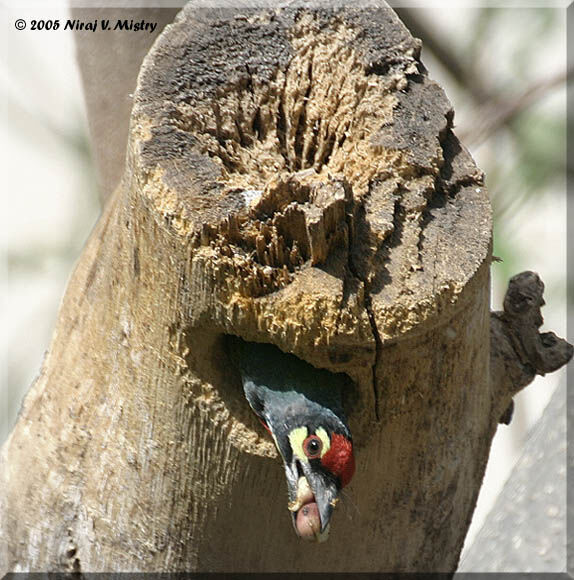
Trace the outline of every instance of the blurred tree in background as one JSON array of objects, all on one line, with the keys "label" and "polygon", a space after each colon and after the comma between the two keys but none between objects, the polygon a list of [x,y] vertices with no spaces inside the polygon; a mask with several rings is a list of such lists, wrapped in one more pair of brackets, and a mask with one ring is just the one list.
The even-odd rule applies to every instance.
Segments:
[{"label": "blurred tree in background", "polygon": [[[444,85],[455,107],[457,133],[473,154],[481,159],[491,194],[495,221],[495,255],[504,259],[498,273],[506,278],[516,272],[515,262],[520,248],[505,242],[505,223],[520,206],[558,200],[546,199],[546,195],[563,195],[565,191],[566,163],[566,128],[565,89],[567,76],[565,10],[553,8],[524,9],[520,8],[461,8],[451,25],[441,14],[421,9],[398,9],[400,16],[414,34],[423,40],[423,61],[437,64],[428,66],[432,76]],[[455,36],[461,28],[465,31],[461,39]]]},{"label": "blurred tree in background", "polygon": [[[566,8],[513,8],[469,7],[453,3],[447,10],[403,8],[396,9],[410,30],[423,41],[422,59],[432,76],[444,87],[455,109],[455,130],[485,173],[494,213],[494,256],[500,259],[492,267],[493,289],[492,308],[499,310],[508,279],[517,272],[528,269],[538,271],[546,283],[546,298],[550,306],[543,312],[547,325],[566,333],[566,182],[568,171],[566,152],[566,83],[570,77],[566,56]],[[463,560],[521,453],[528,435],[560,382],[566,382],[564,370],[552,377],[538,378],[534,384],[517,396],[514,419],[510,427],[500,427],[494,442],[488,468],[463,555]],[[514,560],[541,571],[542,561],[553,563],[565,558],[565,481],[556,493],[564,505],[557,510],[563,520],[562,537],[548,554],[525,541],[521,550],[532,555]],[[519,548],[520,536],[513,535],[516,546],[508,538],[505,550]],[[540,536],[551,537],[539,519]]]}]

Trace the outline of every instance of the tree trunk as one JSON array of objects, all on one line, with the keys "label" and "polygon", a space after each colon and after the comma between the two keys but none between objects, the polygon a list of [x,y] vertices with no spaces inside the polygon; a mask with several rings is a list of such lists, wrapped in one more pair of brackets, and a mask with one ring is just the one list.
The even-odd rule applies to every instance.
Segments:
[{"label": "tree trunk", "polygon": [[[147,0],[139,0],[137,8],[120,7],[121,2],[116,0],[113,7],[78,7],[70,0],[71,17],[82,22],[109,20],[111,29],[105,30],[100,26],[95,30],[75,30],[74,34],[78,64],[81,73],[93,154],[99,180],[100,199],[104,202],[118,185],[124,171],[125,155],[133,93],[136,87],[137,76],[143,59],[156,38],[167,24],[172,22],[179,9],[173,8],[143,7],[147,4],[158,4]],[[131,32],[115,27],[117,21],[156,24],[154,30]]]},{"label": "tree trunk", "polygon": [[[454,571],[469,524],[497,424],[518,386],[497,380],[517,364],[532,369],[524,357],[516,362],[517,343],[503,314],[493,339],[508,348],[496,359],[499,376],[490,377],[489,275],[491,231],[490,205],[480,172],[452,132],[453,111],[439,86],[428,79],[419,58],[420,46],[385,4],[337,2],[316,10],[296,1],[279,8],[211,8],[193,1],[158,40],[142,66],[132,114],[126,171],[80,260],[64,298],[51,348],[2,454],[0,480],[0,570],[147,571]],[[248,407],[238,374],[228,361],[224,337],[228,334],[274,344],[319,367],[349,374],[355,385],[346,402],[359,468],[333,521],[330,539],[320,547],[299,541],[291,527],[283,472],[271,441]]]}]

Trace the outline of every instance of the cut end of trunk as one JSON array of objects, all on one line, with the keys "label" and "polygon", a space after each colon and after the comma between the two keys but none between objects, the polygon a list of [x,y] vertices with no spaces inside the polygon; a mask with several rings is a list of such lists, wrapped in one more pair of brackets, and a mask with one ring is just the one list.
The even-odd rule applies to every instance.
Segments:
[{"label": "cut end of trunk", "polygon": [[349,374],[362,394],[365,426],[375,417],[374,370],[381,346],[416,330],[443,310],[465,307],[459,295],[490,255],[490,208],[481,173],[451,131],[453,111],[441,88],[426,77],[419,62],[420,42],[412,38],[387,5],[375,3],[358,9],[344,2],[326,8],[294,3],[280,8],[239,8],[212,9],[193,4],[159,40],[142,67],[132,120],[128,181],[135,203],[145,204],[158,226],[171,231],[175,242],[189,247],[190,312],[185,313],[190,327],[239,336],[250,341],[271,342],[317,366]]}]

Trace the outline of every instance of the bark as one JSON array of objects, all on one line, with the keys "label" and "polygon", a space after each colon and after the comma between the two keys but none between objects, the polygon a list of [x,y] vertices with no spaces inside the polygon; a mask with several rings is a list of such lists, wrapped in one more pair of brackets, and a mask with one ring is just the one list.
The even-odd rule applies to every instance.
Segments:
[{"label": "bark", "polygon": [[[195,1],[164,31],[143,63],[135,98],[125,174],[82,255],[64,298],[55,334],[40,375],[26,399],[19,420],[2,453],[0,477],[0,569],[96,571],[454,571],[471,517],[498,421],[516,389],[500,374],[490,377],[489,277],[491,232],[490,206],[480,171],[452,132],[453,111],[440,87],[429,80],[419,59],[420,47],[386,5],[338,2],[317,10],[297,1],[278,8],[212,8]],[[272,443],[251,412],[224,347],[226,334],[277,345],[317,366],[350,375],[354,382],[346,403],[359,469],[333,522],[329,541],[321,547],[300,542],[291,528],[283,472]],[[511,367],[518,355],[511,350],[504,362]]]},{"label": "bark", "polygon": [[536,375],[543,375],[558,370],[572,358],[574,348],[565,340],[558,337],[552,332],[539,333],[539,330],[543,323],[541,308],[545,303],[543,298],[544,284],[536,273],[527,271],[514,276],[509,282],[509,286],[504,300],[503,311],[491,313],[491,380],[498,392],[494,394],[502,405],[507,404],[506,409],[501,417],[500,422],[508,424],[511,420],[513,409],[512,397],[518,392],[533,381]]}]

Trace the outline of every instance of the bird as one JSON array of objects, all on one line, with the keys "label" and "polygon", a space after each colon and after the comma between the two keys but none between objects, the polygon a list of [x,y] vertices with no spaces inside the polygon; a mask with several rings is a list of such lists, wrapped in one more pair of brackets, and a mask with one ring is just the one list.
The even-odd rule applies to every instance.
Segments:
[{"label": "bird", "polygon": [[240,374],[245,396],[251,408],[272,437],[284,464],[289,499],[288,506],[296,534],[303,539],[319,542],[327,540],[333,510],[339,500],[340,491],[352,480],[355,469],[352,438],[342,404],[343,390],[350,387],[350,378],[342,373],[333,373],[315,367],[292,354],[286,353],[272,344],[248,342],[236,337],[231,337],[232,358]]}]

